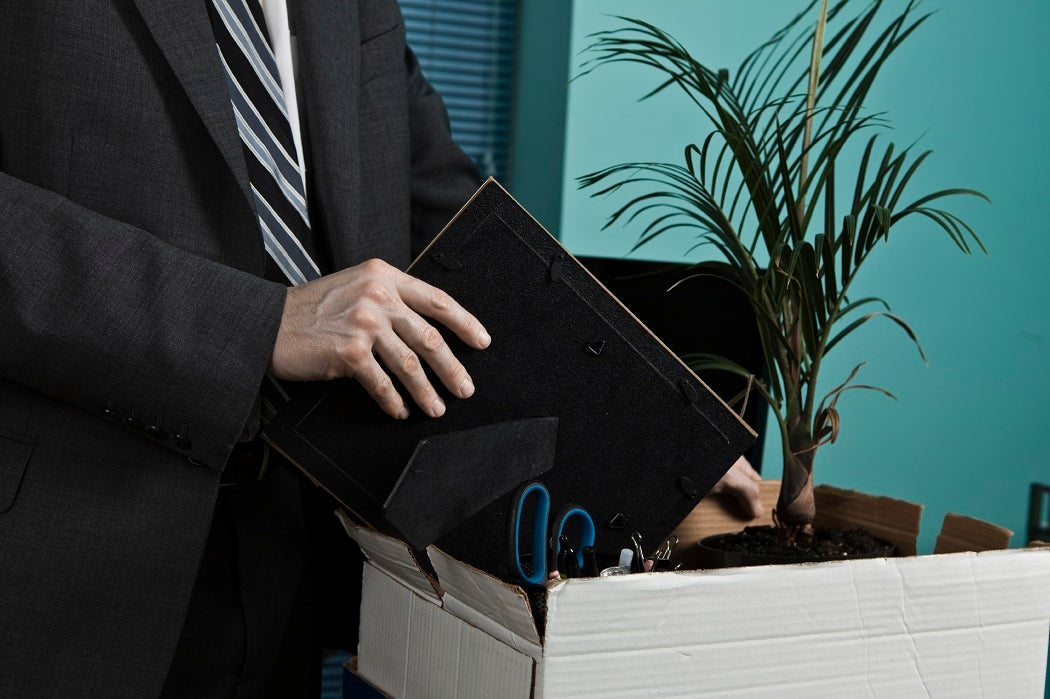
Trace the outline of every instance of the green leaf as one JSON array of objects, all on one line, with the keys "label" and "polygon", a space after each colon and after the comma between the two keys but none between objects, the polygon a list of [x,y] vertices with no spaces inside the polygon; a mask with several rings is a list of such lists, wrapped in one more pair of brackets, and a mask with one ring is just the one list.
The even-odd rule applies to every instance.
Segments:
[{"label": "green leaf", "polygon": [[907,323],[897,316],[888,312],[875,312],[869,313],[850,323],[847,327],[840,331],[830,340],[825,348],[825,353],[829,352],[835,345],[855,330],[874,318],[887,318],[903,329],[918,351],[923,361],[927,362],[926,355],[919,342],[917,336]]},{"label": "green leaf", "polygon": [[842,233],[840,237],[841,243],[841,268],[840,275],[843,289],[847,289],[851,280],[852,280],[854,271],[852,267],[853,254],[856,238],[856,234],[857,220],[855,215],[851,214],[844,217],[843,224]]}]

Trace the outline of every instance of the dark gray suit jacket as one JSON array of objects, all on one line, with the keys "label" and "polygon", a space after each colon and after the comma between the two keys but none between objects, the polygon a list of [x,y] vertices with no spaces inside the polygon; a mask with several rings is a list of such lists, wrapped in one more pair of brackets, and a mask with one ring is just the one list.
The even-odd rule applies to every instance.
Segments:
[{"label": "dark gray suit jacket", "polygon": [[[262,279],[266,257],[249,200],[243,155],[203,0],[8,0],[0,27],[0,696],[152,696],[158,692],[174,649],[210,521],[220,471],[247,417],[267,365],[283,305],[284,287]],[[338,269],[375,256],[400,266],[453,215],[477,183],[473,165],[450,140],[444,108],[404,45],[404,28],[395,0],[292,0],[292,15],[298,34],[312,219],[320,258]]]}]

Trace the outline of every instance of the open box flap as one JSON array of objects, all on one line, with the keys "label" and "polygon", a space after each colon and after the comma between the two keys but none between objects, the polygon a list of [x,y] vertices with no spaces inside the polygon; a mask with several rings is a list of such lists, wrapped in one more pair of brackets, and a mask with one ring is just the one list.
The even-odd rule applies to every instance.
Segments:
[{"label": "open box flap", "polygon": [[440,605],[440,586],[433,580],[422,572],[411,551],[405,542],[379,533],[372,529],[355,524],[343,510],[336,510],[336,514],[350,537],[354,539],[368,558],[378,567],[430,602]]},{"label": "open box flap", "polygon": [[428,553],[440,581],[443,592],[443,605],[449,612],[498,639],[515,649],[537,660],[542,656],[542,646],[527,597],[520,587],[506,583],[488,574],[473,568],[449,556],[436,547],[430,546]]},{"label": "open box flap", "polygon": [[941,531],[936,541],[934,553],[951,553],[965,551],[987,551],[1007,548],[1013,532],[1002,527],[977,519],[948,512],[944,518]]},{"label": "open box flap", "polygon": [[858,491],[841,489],[826,485],[818,485],[814,491],[817,515],[815,525],[848,529],[862,527],[874,536],[894,543],[900,556],[912,556],[916,554],[919,530],[923,506],[889,497],[869,495]]}]

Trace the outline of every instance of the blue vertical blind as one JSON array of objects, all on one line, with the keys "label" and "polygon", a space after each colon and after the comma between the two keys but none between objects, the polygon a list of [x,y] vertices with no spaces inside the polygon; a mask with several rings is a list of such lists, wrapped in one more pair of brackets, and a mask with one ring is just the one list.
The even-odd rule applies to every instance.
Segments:
[{"label": "blue vertical blind", "polygon": [[409,44],[416,53],[426,77],[442,95],[448,109],[454,138],[476,162],[484,176],[504,177],[507,165],[516,32],[517,0],[399,0],[405,19]]}]

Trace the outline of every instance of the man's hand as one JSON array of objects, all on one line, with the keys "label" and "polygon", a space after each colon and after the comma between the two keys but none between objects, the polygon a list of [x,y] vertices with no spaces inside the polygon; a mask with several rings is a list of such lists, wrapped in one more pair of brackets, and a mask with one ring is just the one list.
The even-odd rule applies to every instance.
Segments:
[{"label": "man's hand", "polygon": [[763,508],[758,484],[761,480],[761,476],[742,455],[709,493],[715,494],[722,493],[732,495],[737,501],[744,515],[752,519],[763,516]]},{"label": "man's hand", "polygon": [[423,361],[453,395],[464,399],[474,394],[474,385],[465,368],[454,355],[439,331],[422,317],[426,316],[446,326],[471,347],[482,350],[490,344],[490,338],[480,322],[447,294],[374,258],[355,267],[289,289],[269,370],[277,378],[296,381],[353,378],[361,384],[386,413],[401,420],[409,416],[408,407],[387,372],[397,376],[418,406],[431,418],[444,415],[445,406],[424,370]]}]

